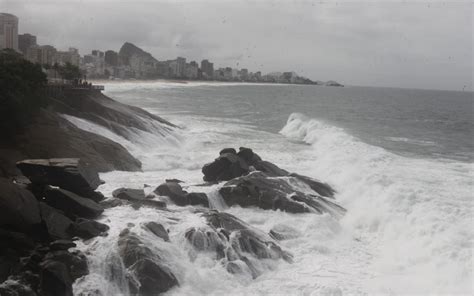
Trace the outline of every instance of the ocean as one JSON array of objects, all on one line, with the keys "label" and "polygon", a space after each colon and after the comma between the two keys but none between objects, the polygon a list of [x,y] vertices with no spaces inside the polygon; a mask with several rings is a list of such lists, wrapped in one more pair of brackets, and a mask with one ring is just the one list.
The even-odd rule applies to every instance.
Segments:
[{"label": "ocean", "polygon": [[[294,262],[263,262],[265,272],[256,279],[228,274],[224,267],[205,254],[190,258],[190,247],[184,237],[185,230],[202,222],[191,207],[169,206],[177,212],[164,214],[148,208],[136,210],[126,206],[107,209],[102,221],[112,226],[109,235],[79,245],[90,257],[91,273],[73,286],[75,294],[99,291],[104,295],[127,294],[125,275],[111,274],[110,265],[117,264],[116,245],[118,233],[129,225],[165,258],[181,285],[169,291],[168,295],[343,295],[387,294],[391,295],[420,294],[473,294],[473,219],[474,101],[472,92],[463,92],[363,87],[330,87],[326,86],[195,82],[184,83],[156,81],[152,82],[112,82],[105,85],[105,94],[121,102],[143,108],[168,120],[182,128],[168,134],[146,133],[132,129],[128,140],[90,122],[70,116],[65,116],[79,127],[105,136],[121,144],[143,163],[143,172],[112,172],[100,174],[105,183],[99,189],[108,197],[115,188],[123,187],[153,189],[166,179],[175,178],[185,181],[186,189],[207,190],[213,208],[231,213],[266,233],[274,226],[290,225],[297,230],[296,238],[281,242],[282,247],[293,254]],[[348,211],[342,219],[337,220],[328,215],[296,214],[252,208],[227,207],[217,192],[219,185],[197,187],[202,181],[201,167],[216,158],[220,150],[227,147],[249,147],[262,157],[287,170],[316,178],[328,183],[337,190],[336,199]],[[169,228],[171,243],[156,242],[139,224],[147,221],[160,221]]]}]

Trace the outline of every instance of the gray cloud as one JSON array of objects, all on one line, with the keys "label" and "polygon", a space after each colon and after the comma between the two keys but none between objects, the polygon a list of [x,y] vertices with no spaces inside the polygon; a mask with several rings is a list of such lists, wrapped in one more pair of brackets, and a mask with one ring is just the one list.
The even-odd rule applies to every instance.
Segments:
[{"label": "gray cloud", "polygon": [[83,54],[93,49],[118,49],[126,41],[132,42],[150,52],[157,58],[162,60],[183,56],[191,60],[211,59],[219,66],[245,67],[266,72],[292,70],[314,79],[326,80],[334,79],[347,84],[422,88],[461,89],[465,86],[472,90],[473,11],[471,2],[448,3],[444,2],[382,2],[258,1],[157,1],[65,0],[61,1],[25,0],[0,0],[0,10],[16,14],[20,19],[20,31],[36,34],[41,44],[52,44],[59,48],[78,47]]}]

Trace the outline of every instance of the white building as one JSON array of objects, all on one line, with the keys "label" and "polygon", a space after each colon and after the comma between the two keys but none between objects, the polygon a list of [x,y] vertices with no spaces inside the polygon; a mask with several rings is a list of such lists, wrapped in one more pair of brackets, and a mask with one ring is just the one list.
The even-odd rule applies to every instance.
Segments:
[{"label": "white building", "polygon": [[4,13],[0,13],[0,49],[10,48],[19,51],[18,46],[18,18],[12,14]]}]

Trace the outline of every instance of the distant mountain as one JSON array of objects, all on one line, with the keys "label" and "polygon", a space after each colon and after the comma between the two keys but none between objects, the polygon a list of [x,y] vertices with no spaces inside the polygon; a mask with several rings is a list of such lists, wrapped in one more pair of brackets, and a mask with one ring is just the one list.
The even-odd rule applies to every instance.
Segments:
[{"label": "distant mountain", "polygon": [[128,42],[125,42],[120,49],[119,54],[119,59],[122,65],[130,65],[130,58],[135,55],[139,57],[144,60],[146,60],[150,62],[157,63],[158,61],[149,53],[145,51],[133,44]]}]

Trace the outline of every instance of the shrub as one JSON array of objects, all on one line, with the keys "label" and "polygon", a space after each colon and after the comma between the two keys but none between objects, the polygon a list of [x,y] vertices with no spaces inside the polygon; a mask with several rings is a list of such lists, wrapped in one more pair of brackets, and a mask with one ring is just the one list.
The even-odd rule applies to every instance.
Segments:
[{"label": "shrub", "polygon": [[21,128],[28,124],[33,116],[41,107],[45,105],[46,100],[42,93],[42,88],[46,85],[47,81],[46,75],[43,73],[40,65],[34,64],[24,59],[21,55],[10,49],[0,50],[0,133],[3,135],[13,135]]}]

